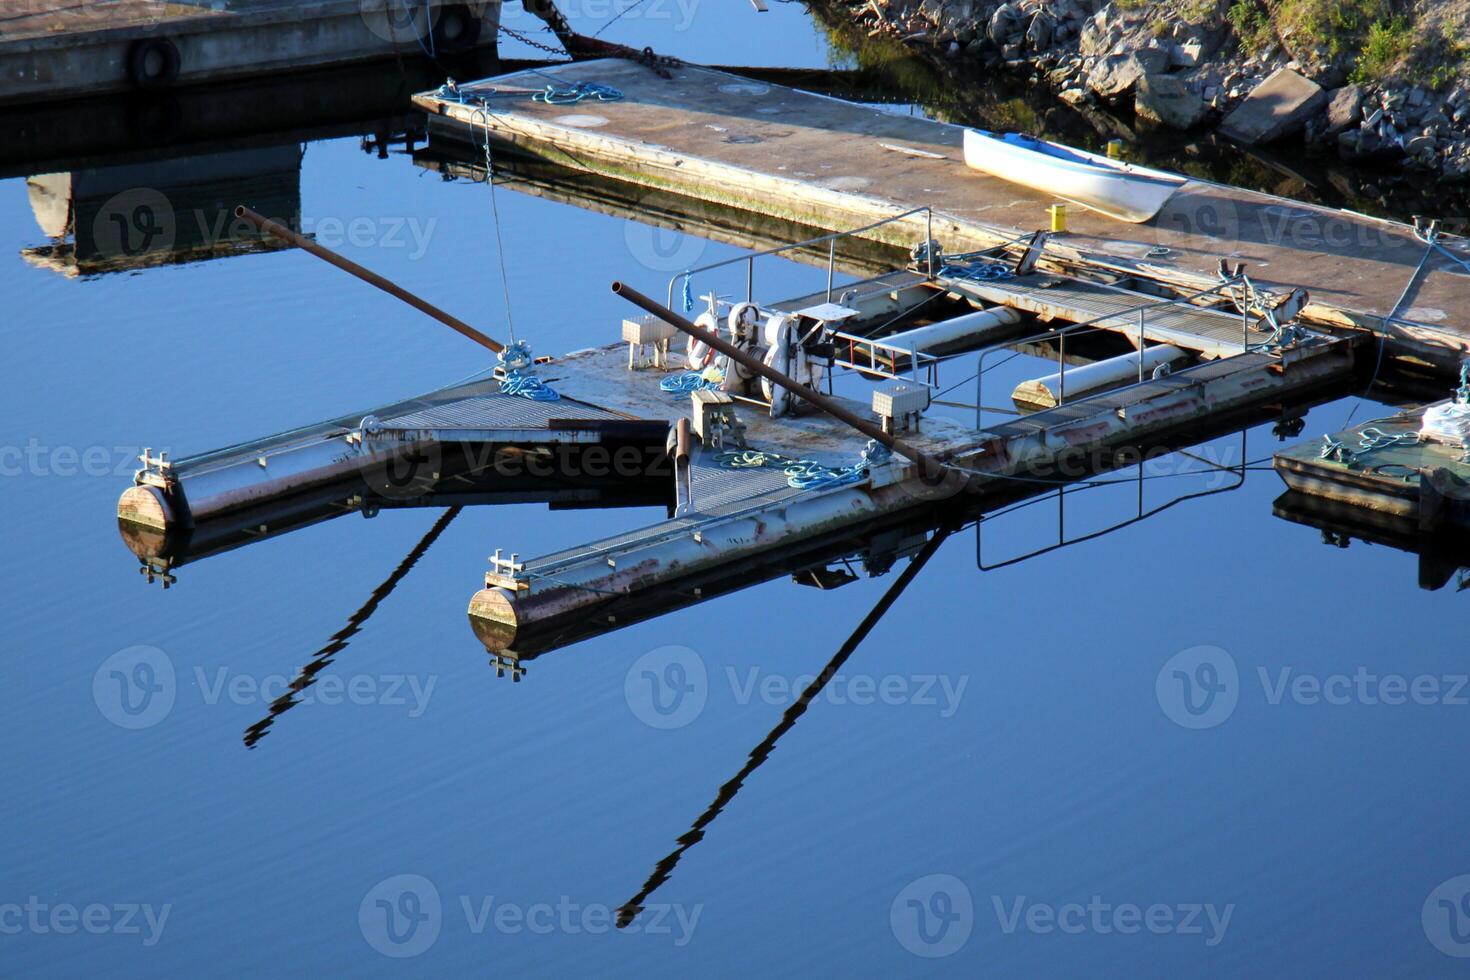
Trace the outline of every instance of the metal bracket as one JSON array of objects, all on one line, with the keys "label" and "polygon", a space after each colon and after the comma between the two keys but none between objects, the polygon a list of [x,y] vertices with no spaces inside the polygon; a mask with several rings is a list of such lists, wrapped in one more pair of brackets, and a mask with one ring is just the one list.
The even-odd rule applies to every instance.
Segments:
[{"label": "metal bracket", "polygon": [[497,587],[504,588],[514,592],[530,591],[531,586],[530,580],[523,575],[525,566],[519,559],[518,553],[512,553],[508,559],[502,557],[502,549],[497,549],[490,559],[492,568],[486,575],[486,588]]},{"label": "metal bracket", "polygon": [[490,665],[494,667],[497,677],[503,677],[508,670],[513,683],[519,683],[526,670],[516,659],[493,653],[490,656]]},{"label": "metal bracket", "polygon": [[150,485],[171,491],[177,487],[177,479],[173,471],[173,464],[167,460],[167,450],[161,450],[156,457],[152,455],[150,447],[145,447],[138,457],[143,466],[135,472],[134,479],[135,486]]},{"label": "metal bracket", "polygon": [[170,571],[170,561],[166,559],[143,560],[139,569],[139,573],[144,575],[149,584],[159,581],[165,590],[177,582],[176,578]]},{"label": "metal bracket", "polygon": [[1050,233],[1044,230],[1037,230],[1033,235],[1025,251],[1017,262],[1013,269],[1013,274],[1017,276],[1028,275],[1033,272],[1037,262],[1043,253]]},{"label": "metal bracket", "polygon": [[382,437],[385,430],[379,418],[375,415],[369,414],[362,418],[357,428],[347,433],[344,438],[360,452],[366,455],[369,451],[369,443]]}]

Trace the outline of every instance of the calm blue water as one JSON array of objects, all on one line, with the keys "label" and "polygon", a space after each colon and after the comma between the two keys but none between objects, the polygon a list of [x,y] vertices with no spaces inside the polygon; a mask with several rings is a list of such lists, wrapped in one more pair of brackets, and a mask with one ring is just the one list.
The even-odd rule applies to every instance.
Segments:
[{"label": "calm blue water", "polygon": [[[430,389],[486,366],[476,347],[299,252],[247,255],[77,280],[21,261],[18,250],[45,243],[22,180],[0,181],[0,292],[6,297],[3,500],[9,557],[3,617],[12,670],[3,694],[5,816],[0,841],[0,972],[7,976],[613,974],[1297,975],[1441,975],[1459,969],[1458,901],[1469,862],[1462,595],[1418,590],[1414,556],[1357,542],[1344,552],[1270,513],[1282,485],[1272,472],[1250,471],[1242,488],[1183,503],[1131,528],[996,571],[978,572],[974,531],[953,536],[651,896],[633,930],[612,931],[609,920],[671,850],[897,575],[821,592],[779,579],[540,657],[519,685],[494,675],[463,611],[495,547],[534,555],[659,518],[659,512],[468,508],[449,524],[316,685],[253,751],[240,740],[284,683],[362,604],[442,515],[425,509],[346,517],[181,568],[174,589],[146,585],[118,537],[114,511],[141,445],[189,454]],[[335,140],[310,143],[299,168],[302,219],[367,229],[333,245],[499,335],[504,323],[487,189]],[[736,251],[503,189],[498,195],[516,331],[548,353],[609,341],[626,309],[606,288],[617,277],[658,292],[670,272]],[[710,62],[824,65],[818,32],[788,4],[765,14],[701,4],[686,25],[629,15],[607,34]],[[995,522],[984,538],[986,563],[1044,545],[1055,533],[1055,508],[1042,503]],[[1068,531],[1083,534],[1134,514],[1135,488],[1083,490],[1067,502]],[[626,693],[677,661],[693,699],[668,718]],[[772,263],[761,286],[767,300],[818,287],[820,272]],[[1148,481],[1148,506],[1222,483],[1217,475]],[[992,404],[1042,365],[1021,359],[997,373]],[[1339,427],[1349,405],[1314,409],[1302,439]],[[1246,457],[1263,458],[1278,444],[1264,428],[1250,432]],[[1241,462],[1238,437],[1208,446],[1216,461]],[[1388,674],[1418,686],[1407,704]]]}]

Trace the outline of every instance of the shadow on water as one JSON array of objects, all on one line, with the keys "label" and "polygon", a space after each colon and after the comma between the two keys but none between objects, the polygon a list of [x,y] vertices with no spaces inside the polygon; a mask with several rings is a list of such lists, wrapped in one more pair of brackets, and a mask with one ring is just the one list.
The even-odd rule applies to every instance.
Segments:
[{"label": "shadow on water", "polygon": [[315,682],[319,673],[332,663],[337,654],[346,648],[351,638],[359,632],[378,607],[392,592],[460,513],[463,507],[455,506],[444,511],[422,538],[386,579],[375,588],[366,602],[353,613],[345,626],[331,637],[326,645],[319,649],[301,669],[283,694],[270,704],[267,716],[247,728],[243,737],[245,748],[251,749],[268,734],[276,719],[301,701],[299,696]]},{"label": "shadow on water", "polygon": [[805,713],[812,700],[817,697],[949,537],[954,529],[948,525],[941,525],[885,592],[878,602],[865,616],[835,654],[783,715],[781,721],[750,751],[747,762],[731,779],[721,786],[714,799],[693,823],[689,830],[678,838],[676,848],[659,861],[639,892],[617,909],[617,925],[623,929],[632,923],[650,895],[668,880],[684,853],[703,838],[708,827],[740,791],[746,779],[769,758],[779,740]]}]

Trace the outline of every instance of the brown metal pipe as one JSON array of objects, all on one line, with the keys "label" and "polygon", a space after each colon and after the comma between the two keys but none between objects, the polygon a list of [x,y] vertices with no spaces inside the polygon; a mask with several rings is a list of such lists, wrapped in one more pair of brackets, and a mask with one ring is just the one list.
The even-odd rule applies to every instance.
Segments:
[{"label": "brown metal pipe", "polygon": [[686,464],[691,454],[692,439],[690,429],[689,418],[680,416],[676,424],[676,438],[675,463]]},{"label": "brown metal pipe", "polygon": [[851,412],[833,400],[768,366],[717,335],[703,329],[624,283],[615,281],[611,286],[614,292],[653,315],[660,318],[759,375],[784,388],[793,394],[920,466],[922,474],[938,476],[943,470],[943,464],[930,455],[891,436],[874,423]]},{"label": "brown metal pipe", "polygon": [[493,352],[498,353],[504,350],[503,345],[457,318],[380,276],[286,227],[241,205],[233,213],[270,235],[312,254],[405,302]]}]

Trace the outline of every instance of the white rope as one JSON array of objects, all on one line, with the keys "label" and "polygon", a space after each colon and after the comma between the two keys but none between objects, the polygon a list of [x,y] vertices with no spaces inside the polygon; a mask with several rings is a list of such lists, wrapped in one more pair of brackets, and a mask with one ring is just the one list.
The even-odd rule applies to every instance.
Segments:
[{"label": "white rope", "polygon": [[497,253],[508,331],[512,345],[517,339],[513,319],[505,260],[505,256],[493,171],[493,160],[491,148],[489,119],[490,115],[487,108],[482,107],[473,111],[470,124],[474,125],[476,116],[481,116],[481,124],[484,128],[484,140],[483,145],[486,167],[486,181],[489,186]]}]

